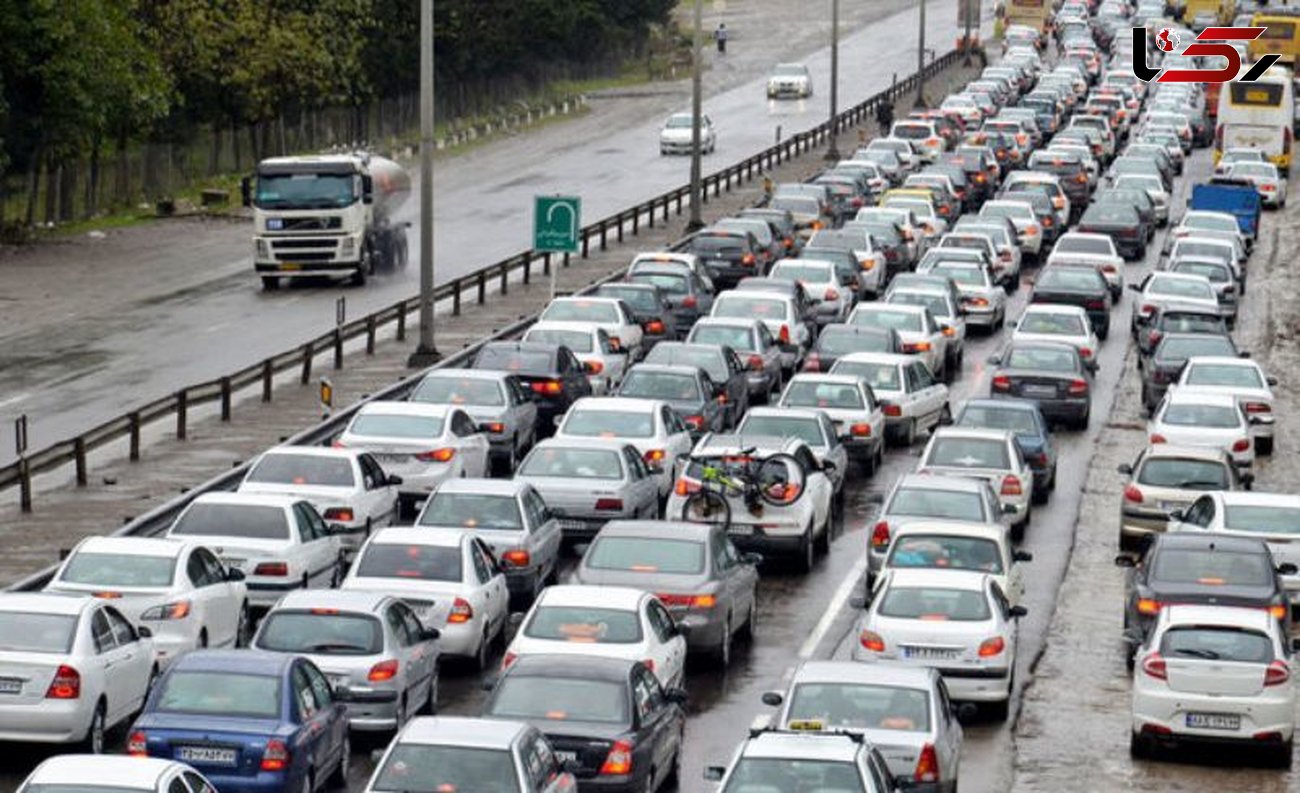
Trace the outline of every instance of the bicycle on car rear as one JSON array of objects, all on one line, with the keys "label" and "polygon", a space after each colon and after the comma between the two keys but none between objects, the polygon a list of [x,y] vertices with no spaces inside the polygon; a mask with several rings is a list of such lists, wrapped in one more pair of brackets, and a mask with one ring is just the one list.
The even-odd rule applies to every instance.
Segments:
[{"label": "bicycle on car rear", "polygon": [[777,453],[758,458],[751,446],[732,455],[716,456],[688,456],[682,482],[695,485],[682,506],[681,519],[689,522],[718,524],[730,531],[733,513],[732,500],[738,498],[745,509],[754,515],[761,514],[764,504],[779,507],[791,506],[801,498],[805,490],[806,472],[800,462],[789,453]]}]

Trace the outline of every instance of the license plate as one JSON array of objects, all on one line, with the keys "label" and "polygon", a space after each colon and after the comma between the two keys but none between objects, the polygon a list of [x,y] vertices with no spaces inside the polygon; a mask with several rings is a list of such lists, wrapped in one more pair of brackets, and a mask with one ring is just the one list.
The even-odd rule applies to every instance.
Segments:
[{"label": "license plate", "polygon": [[228,567],[235,568],[241,568],[247,560],[239,558],[233,558],[221,557],[221,561]]},{"label": "license plate", "polygon": [[555,751],[554,753],[557,759],[561,762],[576,762],[577,756],[575,751]]},{"label": "license plate", "polygon": [[210,747],[201,747],[183,746],[178,748],[177,758],[183,761],[234,766],[236,763],[236,750]]},{"label": "license plate", "polygon": [[937,648],[919,647],[902,647],[904,658],[927,659],[950,659],[954,658],[958,655],[958,651]]},{"label": "license plate", "polygon": [[19,679],[9,678],[0,678],[0,694],[17,694],[21,693],[23,685],[23,681]]},{"label": "license plate", "polygon": [[348,682],[348,676],[344,675],[326,675],[332,687],[337,688],[341,686],[346,686]]},{"label": "license plate", "polygon": [[302,265],[297,263],[281,263],[279,266],[279,270],[284,271],[298,271],[302,270]]},{"label": "license plate", "polygon": [[1230,714],[1189,713],[1186,716],[1186,727],[1191,728],[1222,730],[1240,730],[1241,715]]},{"label": "license plate", "polygon": [[373,455],[378,462],[385,463],[404,463],[409,461],[410,455],[406,454],[390,453],[388,454],[377,454]]},{"label": "license plate", "polygon": [[1039,397],[1054,397],[1056,394],[1056,388],[1053,386],[1037,385],[1024,385],[1023,390],[1024,396]]},{"label": "license plate", "polygon": [[569,519],[563,519],[559,521],[560,529],[579,530],[584,530],[590,525],[585,521]]},{"label": "license plate", "polygon": [[749,536],[754,534],[755,530],[754,526],[749,524],[733,524],[729,528],[729,533],[733,535],[738,535]]}]

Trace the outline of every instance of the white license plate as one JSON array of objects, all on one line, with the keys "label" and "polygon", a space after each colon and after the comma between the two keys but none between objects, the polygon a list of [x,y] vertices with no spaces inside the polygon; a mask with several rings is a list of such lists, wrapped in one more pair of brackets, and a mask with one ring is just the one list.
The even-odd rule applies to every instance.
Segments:
[{"label": "white license plate", "polygon": [[231,568],[242,568],[246,561],[246,559],[221,557],[223,564]]},{"label": "white license plate", "polygon": [[575,751],[555,751],[554,753],[557,759],[561,762],[577,762],[577,756]]},{"label": "white license plate", "polygon": [[236,762],[236,750],[210,747],[204,747],[182,746],[177,749],[177,758],[183,761],[234,766]]},{"label": "white license plate", "polygon": [[1177,502],[1161,501],[1163,502],[1159,502],[1159,507],[1162,511],[1169,512],[1182,508],[1183,505]]},{"label": "white license plate", "polygon": [[0,678],[0,694],[17,694],[21,693],[23,685],[23,680],[12,678]]},{"label": "white license plate", "polygon": [[331,687],[336,688],[348,685],[348,676],[344,675],[326,675],[330,683]]},{"label": "white license plate", "polygon": [[903,647],[903,654],[905,658],[928,659],[934,659],[943,660],[957,658],[958,652],[953,650],[923,647]]},{"label": "white license plate", "polygon": [[411,455],[407,454],[393,453],[388,453],[384,454],[377,454],[373,455],[376,460],[381,463],[407,463],[410,459]]},{"label": "white license plate", "polygon": [[1054,397],[1057,392],[1055,387],[1042,385],[1027,385],[1023,387],[1023,392],[1025,396],[1036,397]]},{"label": "white license plate", "polygon": [[1197,713],[1187,713],[1186,718],[1186,727],[1191,728],[1222,730],[1240,730],[1241,715],[1229,714]]},{"label": "white license plate", "polygon": [[733,523],[729,528],[729,534],[735,535],[752,536],[755,532],[755,526],[748,524],[737,524]]}]

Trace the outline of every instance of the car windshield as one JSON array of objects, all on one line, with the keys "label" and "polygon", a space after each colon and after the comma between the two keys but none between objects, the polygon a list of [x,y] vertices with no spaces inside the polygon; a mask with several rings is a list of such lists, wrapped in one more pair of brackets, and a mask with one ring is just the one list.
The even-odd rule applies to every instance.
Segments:
[{"label": "car windshield", "polygon": [[1158,276],[1152,278],[1146,290],[1149,294],[1203,299],[1208,300],[1216,299],[1211,286],[1204,281],[1179,278],[1162,278]]},{"label": "car windshield", "polygon": [[979,493],[967,490],[948,490],[914,487],[906,487],[897,489],[883,513],[890,516],[924,517],[967,520],[987,520],[983,502]]},{"label": "car windshield", "polygon": [[788,320],[788,302],[778,298],[766,298],[730,293],[725,294],[716,301],[711,316],[723,318],[737,318],[766,320]]},{"label": "car windshield", "polygon": [[694,375],[645,371],[634,368],[625,378],[618,391],[619,396],[677,401],[698,401],[704,398],[700,392],[699,380]]},{"label": "car windshield", "polygon": [[621,320],[618,309],[614,304],[601,301],[583,300],[559,300],[551,303],[540,315],[540,319],[544,321],[573,321],[618,324]]},{"label": "car windshield", "polygon": [[[669,117],[665,125],[670,128],[684,128],[689,129],[692,125],[693,115],[675,115]],[[704,127],[703,122],[700,127]]]},{"label": "car windshield", "polygon": [[59,581],[65,583],[128,588],[153,588],[170,587],[173,581],[177,557],[149,556],[144,555],[86,552],[77,552],[72,555],[59,576]]},{"label": "car windshield", "polygon": [[1272,534],[1300,534],[1300,507],[1255,505],[1227,505],[1224,509],[1224,527],[1231,529]]},{"label": "car windshield", "polygon": [[877,729],[918,732],[924,733],[930,731],[930,693],[924,689],[874,684],[826,682],[807,682],[796,685],[790,696],[790,702],[785,717],[787,723],[794,721],[811,721],[821,723],[825,729]]},{"label": "car windshield", "polygon": [[1070,349],[1054,349],[1046,346],[1042,347],[1016,346],[1012,348],[1002,362],[1002,367],[1010,369],[1029,369],[1059,372],[1078,372],[1077,353]]},{"label": "car windshield", "polygon": [[1272,639],[1258,631],[1232,626],[1189,625],[1172,627],[1165,632],[1161,640],[1159,651],[1163,657],[1174,658],[1266,664],[1272,662],[1275,657]]},{"label": "car windshield", "polygon": [[1027,333],[1056,334],[1079,336],[1086,334],[1087,330],[1082,317],[1073,314],[1042,312],[1029,312],[1024,315],[1017,327],[1017,331]]},{"label": "car windshield", "polygon": [[524,341],[547,343],[566,346],[574,353],[593,353],[594,342],[593,335],[589,332],[574,330],[564,330],[545,328],[536,328],[529,331],[524,337]]},{"label": "car windshield", "polygon": [[857,333],[847,328],[828,327],[821,333],[815,346],[816,350],[821,353],[834,356],[850,354],[856,352],[895,352],[890,333]]},{"label": "car windshield", "polygon": [[281,706],[281,682],[278,676],[247,674],[231,672],[178,670],[164,676],[160,684],[161,690],[151,699],[158,711],[229,717],[239,716],[274,719],[279,717]]},{"label": "car windshield", "polygon": [[689,284],[687,276],[666,273],[634,272],[629,276],[629,280],[636,283],[653,285],[670,294],[685,294],[689,292]]},{"label": "car windshield", "polygon": [[832,374],[854,375],[861,378],[867,382],[874,392],[885,391],[903,391],[900,367],[896,364],[892,363],[840,360],[833,368]]},{"label": "car windshield", "polygon": [[[289,174],[259,174],[256,183],[254,205],[260,209],[268,210],[291,209],[335,209],[348,206],[356,202],[358,195],[356,188],[357,178],[351,174],[345,174],[300,172]],[[268,224],[268,229],[273,231],[279,228]]]},{"label": "car windshield", "polygon": [[1108,237],[1090,237],[1078,235],[1066,235],[1058,241],[1053,249],[1053,253],[1075,253],[1105,255],[1109,255],[1113,253],[1112,243]]},{"label": "car windshield", "polygon": [[582,559],[582,566],[598,570],[619,570],[635,572],[692,575],[704,572],[705,550],[703,544],[695,541],[667,539],[652,537],[598,536]]},{"label": "car windshield", "polygon": [[860,409],[864,407],[863,396],[860,390],[853,385],[825,382],[796,380],[789,385],[780,403],[784,406],[841,409]]},{"label": "car windshield", "polygon": [[[548,351],[534,350],[520,350],[511,346],[498,347],[487,345],[481,349],[475,359],[473,368],[482,370],[503,371],[522,374],[549,375],[555,371],[554,354]],[[499,395],[496,401],[476,402],[467,398],[469,404],[504,405]]]},{"label": "car windshield", "polygon": [[435,438],[442,435],[444,423],[443,417],[368,412],[357,415],[348,427],[346,433],[353,436],[420,439]]},{"label": "car windshield", "polygon": [[376,793],[425,793],[431,791],[473,791],[477,793],[519,793],[520,789],[514,759],[509,749],[491,749],[456,745],[441,745],[399,741],[392,748],[370,789]]},{"label": "car windshield", "polygon": [[910,534],[898,538],[892,543],[889,557],[886,564],[893,567],[913,567],[969,570],[1000,574],[1004,572],[1000,553],[997,543],[988,539],[937,534]]},{"label": "car windshield", "polygon": [[1265,383],[1257,369],[1250,365],[1198,363],[1192,362],[1183,382],[1187,385],[1222,386],[1256,389],[1265,387]]},{"label": "car windshield", "polygon": [[1240,411],[1236,407],[1220,405],[1189,403],[1175,403],[1167,405],[1160,418],[1161,423],[1176,426],[1194,426],[1221,429],[1241,427],[1242,421]]},{"label": "car windshield", "polygon": [[1228,551],[1212,547],[1205,549],[1168,548],[1158,550],[1150,574],[1151,581],[1179,584],[1197,584],[1209,586],[1236,586],[1273,587],[1275,579],[1271,556],[1265,552],[1253,553]]},{"label": "car windshield", "polygon": [[71,651],[78,619],[76,615],[68,615],[10,611],[0,611],[0,651],[20,653],[36,653],[65,654]]},{"label": "car windshield", "polygon": [[748,414],[742,421],[737,430],[738,434],[746,434],[756,436],[783,437],[795,437],[813,447],[819,448],[828,446],[820,424],[817,419]]},{"label": "car windshield", "polygon": [[1159,346],[1155,354],[1155,358],[1162,361],[1168,360],[1175,361],[1197,356],[1215,356],[1236,357],[1236,351],[1230,339],[1225,336],[1206,334],[1198,334],[1190,337],[1166,337]]},{"label": "car windshield", "polygon": [[575,606],[543,606],[535,610],[521,631],[528,638],[588,644],[632,644],[642,641],[641,622],[637,611],[606,608]]},{"label": "car windshield", "polygon": [[505,397],[500,383],[496,381],[448,376],[431,375],[425,378],[416,388],[409,397],[409,401],[442,404],[494,406],[505,406]]},{"label": "car windshield", "polygon": [[899,123],[894,126],[890,136],[907,140],[921,140],[935,136],[928,125]]},{"label": "car windshield", "polygon": [[611,724],[625,724],[629,723],[628,698],[624,686],[617,682],[602,680],[515,674],[507,674],[498,684],[484,714],[492,717],[557,722],[591,722]]},{"label": "car windshield", "polygon": [[778,791],[825,791],[829,793],[864,793],[863,781],[856,765],[850,762],[813,759],[743,757],[731,771],[726,786],[719,793],[774,793]]},{"label": "car windshield", "polygon": [[689,339],[690,343],[725,345],[739,351],[756,351],[756,343],[751,328],[704,324],[698,324],[692,329]]},{"label": "car windshield", "polygon": [[957,422],[959,426],[1008,430],[1019,434],[1040,435],[1038,423],[1032,410],[983,405],[968,405],[963,410]]},{"label": "car windshield", "polygon": [[378,619],[370,615],[341,613],[337,609],[320,608],[303,611],[274,610],[263,619],[254,645],[259,649],[275,652],[332,655],[371,655],[381,653],[384,647],[383,631]]},{"label": "car windshield", "polygon": [[887,328],[902,331],[923,331],[923,316],[920,312],[883,310],[876,305],[868,309],[864,305],[863,310],[855,310],[851,317],[853,325]]},{"label": "car windshield", "polygon": [[623,479],[624,474],[618,450],[586,449],[574,447],[552,447],[533,449],[519,469],[520,474],[527,476],[609,480],[615,481]]},{"label": "car windshield", "polygon": [[449,546],[397,543],[371,543],[364,547],[356,564],[355,578],[395,578],[417,580],[458,582],[462,581],[462,552],[459,545]]},{"label": "car windshield", "polygon": [[985,621],[991,619],[991,612],[988,601],[983,592],[974,590],[928,587],[889,587],[884,594],[877,609],[877,614],[884,617],[903,619],[916,619],[928,621]]},{"label": "car windshield", "polygon": [[519,531],[523,529],[518,503],[514,495],[490,495],[467,493],[435,491],[420,514],[416,525],[449,526],[474,529]]},{"label": "car windshield", "polygon": [[290,540],[289,527],[282,507],[246,505],[192,503],[169,530],[169,536],[202,536],[276,540]]},{"label": "car windshield", "polygon": [[1079,268],[1048,267],[1037,277],[1036,288],[1050,289],[1055,288],[1069,290],[1092,291],[1101,292],[1105,287],[1104,278],[1093,269]]},{"label": "car windshield", "polygon": [[575,408],[570,410],[562,426],[562,430],[565,435],[608,438],[623,437],[644,438],[653,437],[655,433],[655,419],[653,409],[636,411],[628,410],[603,410],[588,408]]},{"label": "car windshield", "polygon": [[1166,457],[1153,457],[1147,459],[1142,465],[1136,476],[1137,483],[1151,486],[1207,490],[1227,489],[1231,487],[1231,478],[1225,463],[1207,460]]},{"label": "car windshield", "polygon": [[985,468],[1010,469],[1010,464],[1007,446],[1001,439],[991,439],[947,437],[934,439],[924,465],[954,466],[966,468]]},{"label": "car windshield", "polygon": [[355,486],[352,459],[344,457],[331,457],[286,453],[267,453],[261,458],[247,475],[246,481],[254,483],[283,484],[350,488]]}]

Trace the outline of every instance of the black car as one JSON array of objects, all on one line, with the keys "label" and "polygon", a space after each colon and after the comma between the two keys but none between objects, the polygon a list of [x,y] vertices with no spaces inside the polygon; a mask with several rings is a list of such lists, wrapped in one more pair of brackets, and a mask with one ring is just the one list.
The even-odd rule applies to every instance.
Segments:
[{"label": "black car", "polygon": [[681,338],[685,336],[698,318],[708,313],[714,294],[702,278],[682,266],[674,264],[654,265],[641,264],[625,278],[628,283],[654,285],[665,293],[670,311],[673,315],[673,323]]},{"label": "black car", "polygon": [[578,398],[591,395],[592,391],[585,367],[567,346],[534,342],[498,341],[485,343],[477,354],[470,368],[508,372],[517,376],[531,392],[538,408],[538,438],[547,437],[553,433],[555,417],[563,414]]},{"label": "black car", "polygon": [[1077,226],[1079,232],[1104,234],[1111,237],[1120,255],[1129,261],[1139,261],[1145,258],[1147,249],[1146,229],[1136,208],[1120,203],[1095,203],[1085,211]]},{"label": "black car", "polygon": [[1099,339],[1103,341],[1109,336],[1110,312],[1113,302],[1110,289],[1104,277],[1095,268],[1071,267],[1054,267],[1048,266],[1038,276],[1030,296],[1030,303],[1055,303],[1079,306],[1084,308]]},{"label": "black car", "polygon": [[1043,233],[1043,247],[1040,253],[1040,258],[1045,259],[1050,246],[1068,229],[1057,223],[1056,213],[1051,198],[1045,193],[1038,191],[1017,191],[1004,194],[1001,200],[1010,200],[1023,202],[1031,206],[1037,221]]},{"label": "black car", "polygon": [[643,362],[632,366],[624,375],[614,396],[660,400],[667,402],[681,417],[690,429],[692,437],[697,439],[704,432],[720,432],[730,429],[728,422],[730,415],[727,404],[706,372],[697,366],[649,364]]},{"label": "black car", "polygon": [[685,238],[671,247],[670,251],[695,254],[704,265],[718,289],[734,286],[741,278],[766,275],[762,263],[764,252],[761,245],[751,233],[704,229]]},{"label": "black car", "polygon": [[1002,353],[990,357],[989,362],[996,366],[990,384],[990,397],[1024,399],[1036,403],[1044,417],[1080,430],[1086,429],[1090,416],[1092,381],[1091,368],[1085,363],[1076,347],[1058,342],[1034,341],[1021,341],[1010,344]]},{"label": "black car", "polygon": [[707,373],[715,389],[714,398],[725,399],[724,405],[727,411],[726,426],[734,427],[749,408],[748,367],[731,347],[723,345],[665,342],[655,347],[641,363],[648,364],[671,365],[698,367]]},{"label": "black car", "polygon": [[793,215],[789,211],[772,208],[746,208],[739,213],[737,217],[750,218],[759,218],[767,221],[781,242],[785,250],[785,255],[792,255],[796,253],[799,242],[796,225]]},{"label": "black car", "polygon": [[857,352],[875,352],[905,354],[901,338],[896,329],[871,326],[852,326],[841,324],[832,324],[823,328],[805,360],[803,370],[807,372],[828,372],[840,357]]},{"label": "black car", "polygon": [[1086,205],[1091,192],[1091,186],[1086,165],[1078,155],[1055,151],[1050,152],[1042,151],[1031,156],[1028,167],[1033,171],[1050,174],[1057,177],[1060,185],[1070,200],[1072,212],[1076,212],[1078,208]]},{"label": "black car", "polygon": [[643,662],[581,655],[526,655],[514,661],[495,684],[484,707],[484,717],[528,722],[544,733],[561,760],[570,764],[581,790],[629,793],[658,789],[661,780],[673,779],[680,766],[684,737],[686,692],[680,688],[664,689]]},{"label": "black car", "polygon": [[1142,401],[1149,414],[1153,413],[1163,398],[1170,384],[1176,382],[1189,358],[1195,356],[1236,356],[1240,354],[1230,336],[1201,333],[1164,333],[1149,356],[1139,356],[1139,365],[1142,375]]},{"label": "black car", "polygon": [[625,282],[617,282],[600,285],[592,296],[621,299],[631,310],[634,319],[641,325],[643,332],[642,351],[648,351],[661,341],[678,339],[681,334],[676,323],[676,315],[666,292],[653,284]]},{"label": "black car", "polygon": [[842,230],[860,231],[869,235],[874,247],[883,253],[886,263],[886,277],[907,267],[909,263],[907,245],[901,229],[898,225],[882,221],[868,220],[860,221],[854,220],[843,224]]},{"label": "black car", "polygon": [[1144,230],[1144,238],[1149,242],[1153,238],[1158,222],[1154,200],[1145,190],[1130,188],[1110,188],[1099,192],[1094,196],[1093,204],[1100,205],[1116,204],[1130,206],[1137,210]]},{"label": "black car", "polygon": [[1128,661],[1131,667],[1135,649],[1145,642],[1160,610],[1169,604],[1216,605],[1266,609],[1282,623],[1284,636],[1288,634],[1291,620],[1289,601],[1278,574],[1295,574],[1296,566],[1288,563],[1276,567],[1268,545],[1259,539],[1207,532],[1175,532],[1147,535],[1151,538],[1138,560],[1127,554],[1116,557],[1116,565],[1132,569],[1127,578],[1124,614],[1124,639],[1128,647]]},{"label": "black car", "polygon": [[1156,305],[1145,324],[1146,331],[1135,335],[1140,356],[1149,356],[1164,335],[1170,333],[1201,333],[1228,337],[1230,333],[1226,320],[1219,311],[1209,309],[1202,306],[1181,306],[1177,304]]}]

